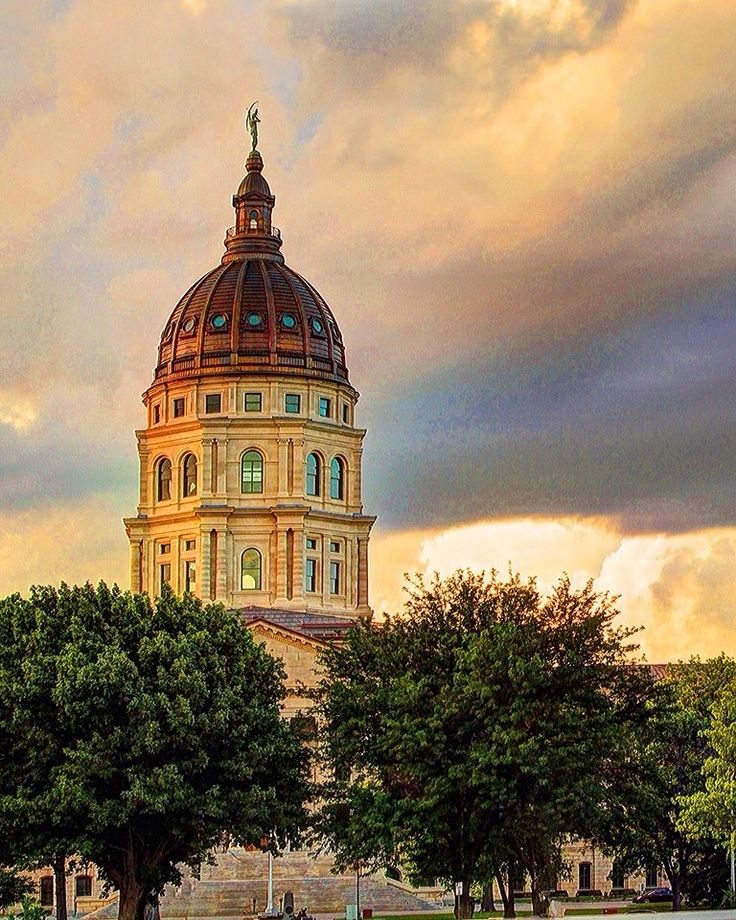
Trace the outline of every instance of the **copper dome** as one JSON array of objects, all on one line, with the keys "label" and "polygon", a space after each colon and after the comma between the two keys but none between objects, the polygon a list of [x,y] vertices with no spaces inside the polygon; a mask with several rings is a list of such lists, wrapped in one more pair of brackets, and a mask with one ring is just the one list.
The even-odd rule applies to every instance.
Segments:
[{"label": "copper dome", "polygon": [[316,290],[303,278],[283,263],[280,232],[270,224],[275,200],[261,171],[264,165],[257,150],[249,155],[246,165],[248,172],[233,199],[237,224],[227,232],[222,263],[199,279],[183,296],[168,319],[161,337],[155,381],[212,374],[241,374],[269,372],[319,378],[349,383],[342,337],[329,307]]}]

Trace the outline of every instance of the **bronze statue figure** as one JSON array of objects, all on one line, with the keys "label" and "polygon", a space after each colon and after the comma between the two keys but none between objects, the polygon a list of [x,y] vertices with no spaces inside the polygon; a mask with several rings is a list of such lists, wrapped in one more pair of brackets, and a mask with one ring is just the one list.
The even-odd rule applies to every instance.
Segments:
[{"label": "bronze statue figure", "polygon": [[260,119],[258,115],[257,101],[250,106],[246,115],[245,123],[246,131],[250,133],[252,140],[252,151],[256,151],[258,140],[258,124],[260,123]]}]

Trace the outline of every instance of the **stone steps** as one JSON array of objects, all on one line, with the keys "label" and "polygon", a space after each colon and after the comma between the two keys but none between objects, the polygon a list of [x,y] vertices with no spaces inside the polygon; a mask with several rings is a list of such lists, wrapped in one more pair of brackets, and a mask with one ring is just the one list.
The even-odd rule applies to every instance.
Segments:
[{"label": "stone steps", "polygon": [[[268,856],[264,853],[234,849],[218,854],[214,864],[202,866],[199,881],[186,875],[179,889],[168,887],[161,901],[161,918],[240,917],[253,914],[253,899],[256,898],[256,912],[263,912],[267,905]],[[343,913],[347,904],[355,902],[355,874],[333,874],[331,856],[323,854],[315,857],[304,851],[291,851],[273,860],[273,880],[274,904],[278,905],[287,891],[293,892],[296,912],[304,907],[310,914]],[[361,877],[361,907],[372,908],[374,912],[437,911],[437,905],[389,884],[383,875]],[[89,916],[99,920],[107,920],[117,915],[117,902]]]}]

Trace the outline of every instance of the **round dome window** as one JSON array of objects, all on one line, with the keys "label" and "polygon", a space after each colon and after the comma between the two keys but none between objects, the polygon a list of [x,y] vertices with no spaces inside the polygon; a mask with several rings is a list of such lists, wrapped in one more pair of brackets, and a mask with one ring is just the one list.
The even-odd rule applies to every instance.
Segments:
[{"label": "round dome window", "polygon": [[252,312],[247,315],[246,321],[248,325],[252,327],[256,327],[262,324],[262,315],[256,312]]},{"label": "round dome window", "polygon": [[312,330],[315,334],[320,335],[324,334],[324,326],[322,322],[319,318],[315,317],[311,321],[311,326]]},{"label": "round dome window", "polygon": [[227,316],[221,313],[217,313],[212,316],[211,321],[213,327],[219,330],[224,328],[227,324]]},{"label": "round dome window", "polygon": [[190,317],[183,323],[182,328],[183,332],[187,333],[191,333],[194,331],[196,323],[195,319],[192,317]]},{"label": "round dome window", "polygon": [[294,329],[297,323],[296,318],[293,314],[289,313],[284,313],[281,318],[281,323],[285,329]]}]

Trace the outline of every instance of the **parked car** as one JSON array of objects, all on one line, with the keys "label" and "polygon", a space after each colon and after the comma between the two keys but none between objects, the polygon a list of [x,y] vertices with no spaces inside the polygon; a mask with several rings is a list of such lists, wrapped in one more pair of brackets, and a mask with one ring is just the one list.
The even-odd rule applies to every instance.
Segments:
[{"label": "parked car", "polygon": [[653,887],[645,890],[632,899],[634,903],[642,903],[665,902],[674,900],[672,890],[668,887]]}]

